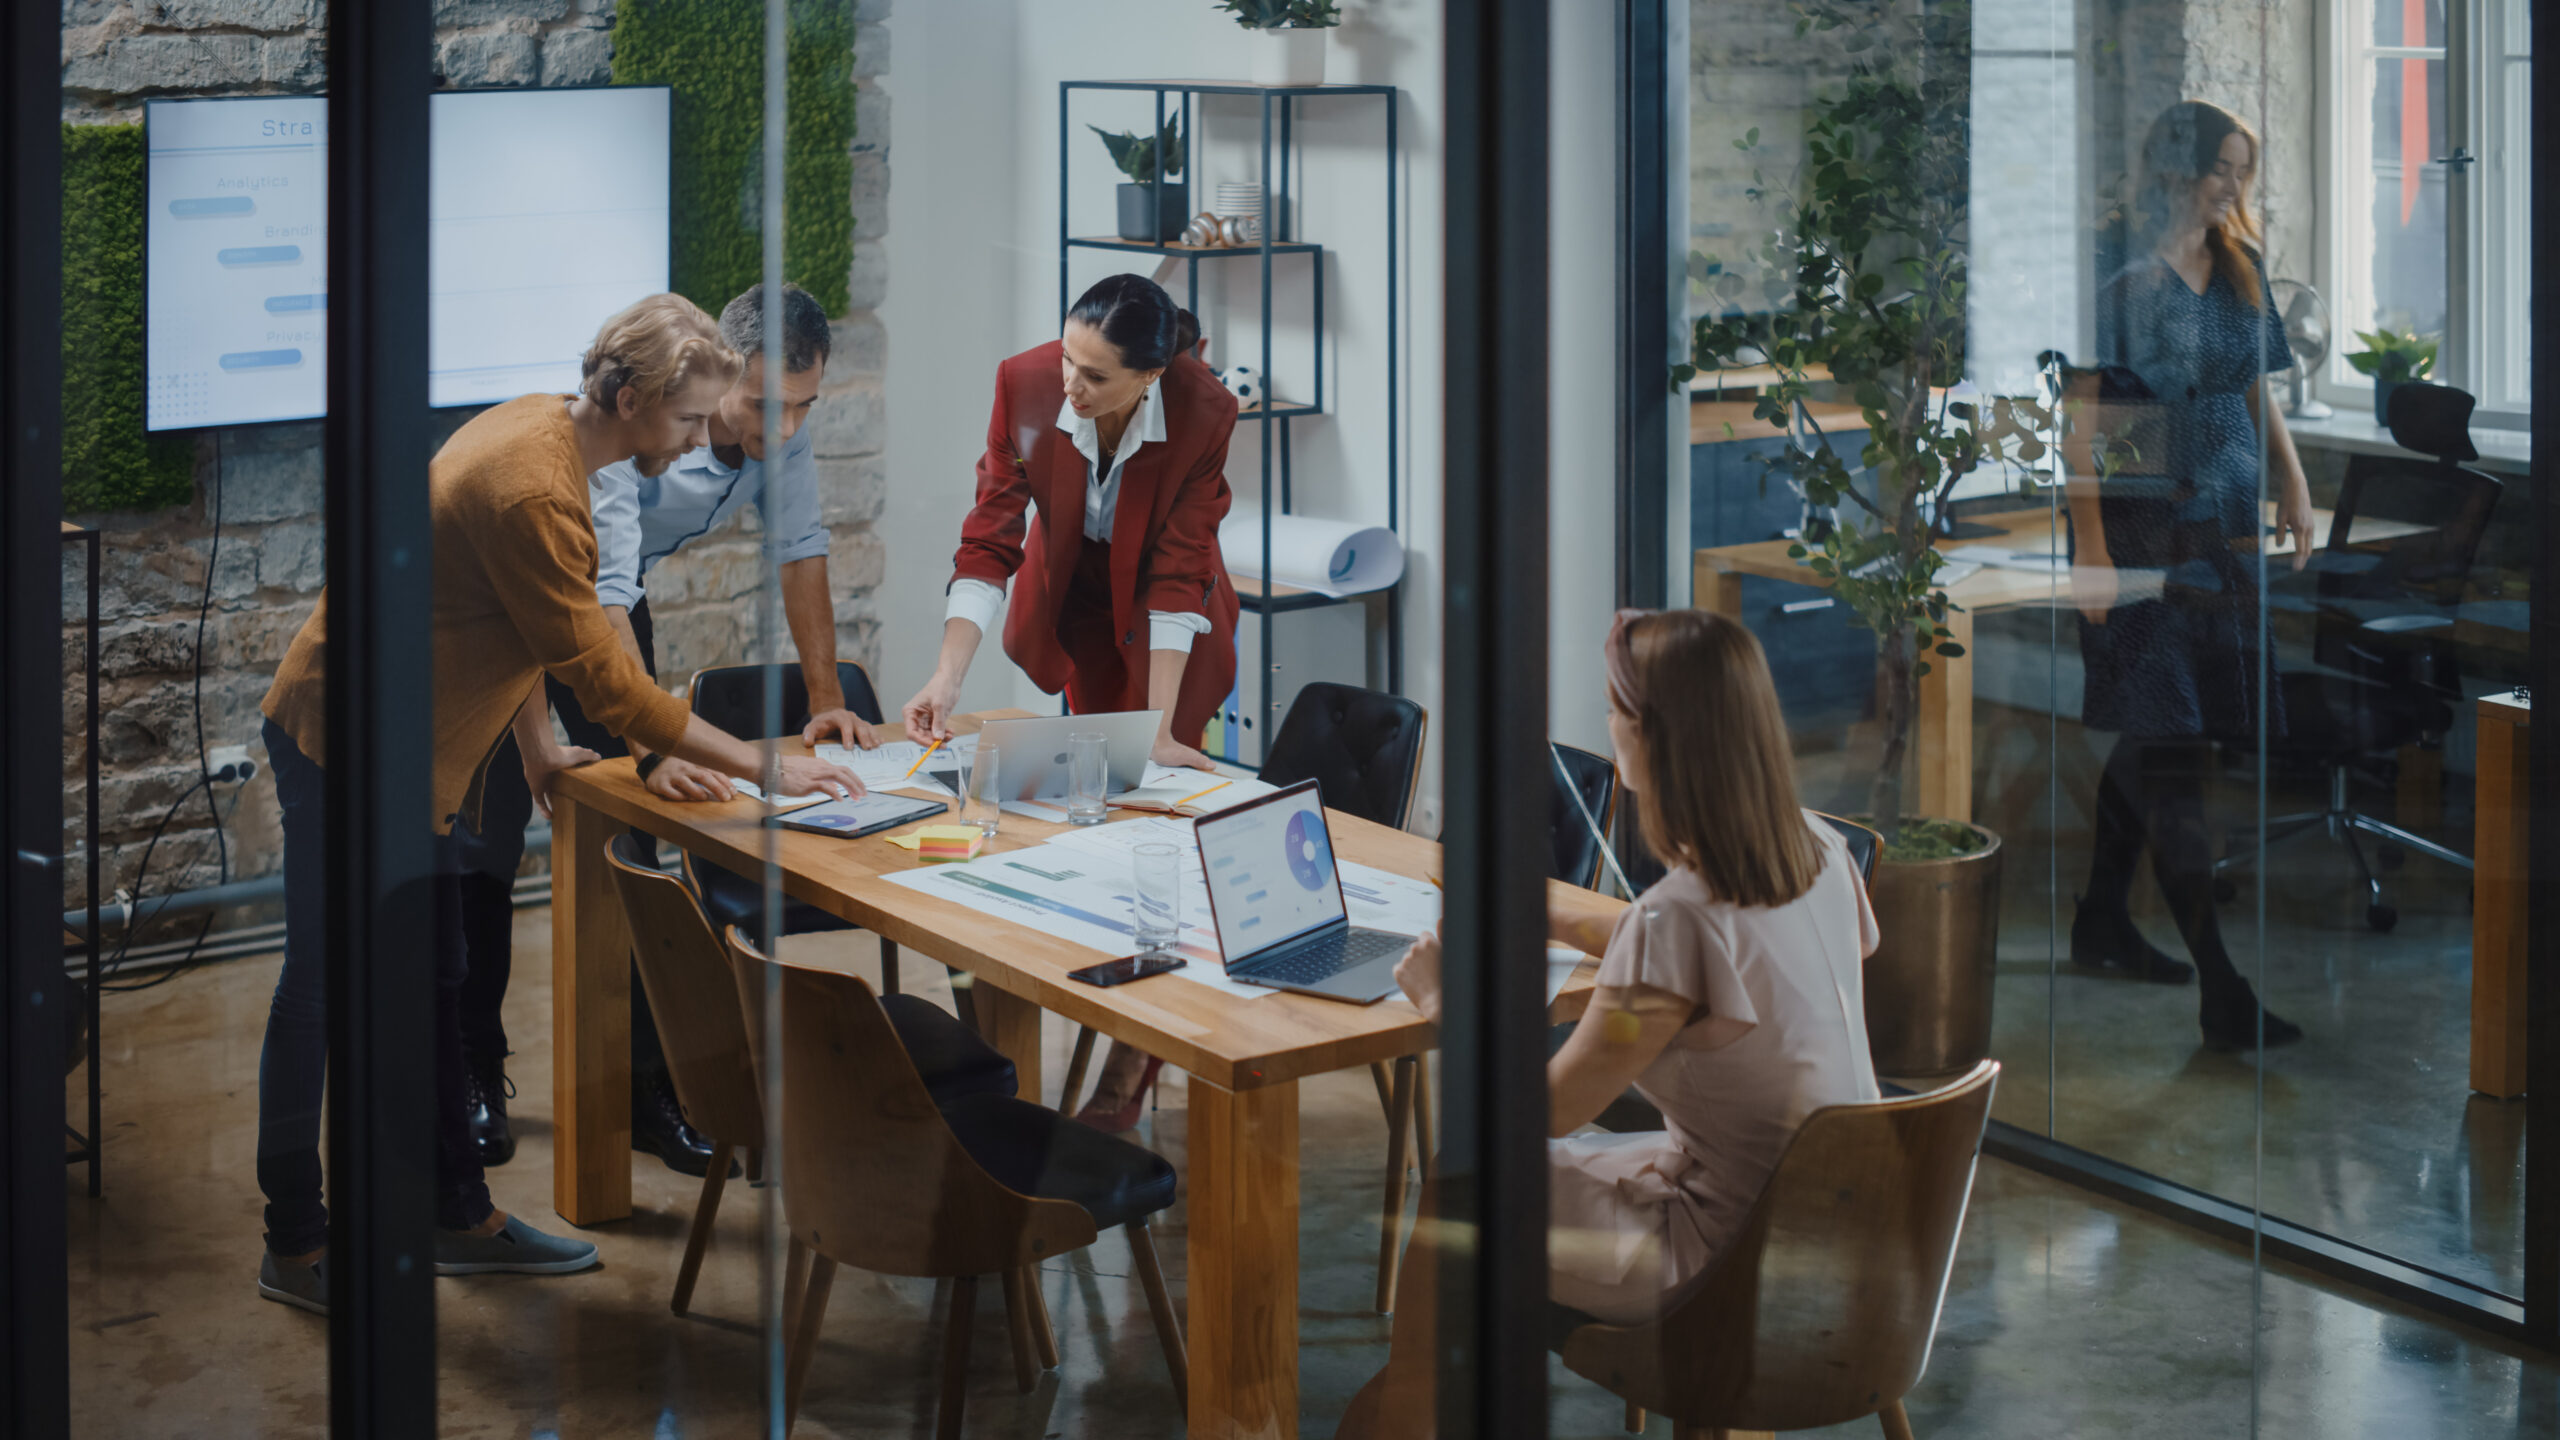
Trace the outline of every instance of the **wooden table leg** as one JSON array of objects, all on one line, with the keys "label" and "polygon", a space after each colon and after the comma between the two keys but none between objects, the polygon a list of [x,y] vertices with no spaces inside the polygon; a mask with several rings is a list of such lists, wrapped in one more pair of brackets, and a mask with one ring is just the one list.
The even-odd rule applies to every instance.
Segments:
[{"label": "wooden table leg", "polygon": [[1931,669],[1918,680],[1916,733],[1913,738],[1918,782],[1913,814],[1965,821],[1972,820],[1973,732],[1973,617],[1969,611],[1952,611],[1946,620],[1953,640],[1966,653],[1952,658],[1932,653],[1924,656]]},{"label": "wooden table leg", "polygon": [[570,1224],[585,1226],[623,1219],[631,1214],[630,939],[602,852],[612,836],[624,827],[567,799],[555,799],[552,820],[553,1032],[555,1209]]},{"label": "wooden table leg", "polygon": [[1701,558],[1693,572],[1693,603],[1699,608],[1732,617],[1739,617],[1742,610],[1743,576],[1736,572],[1721,570]]},{"label": "wooden table leg", "polygon": [[1042,1078],[1041,1021],[1044,1012],[1032,1002],[982,982],[970,987],[977,1027],[986,1041],[1015,1064],[1018,1095],[1036,1102],[1043,1093]]},{"label": "wooden table leg", "polygon": [[2525,1092],[2527,1028],[2525,941],[2528,731],[2522,709],[2483,702],[2478,707],[2474,850],[2475,878],[2470,1085],[2475,1092],[2510,1099]]},{"label": "wooden table leg", "polygon": [[1299,1097],[1296,1081],[1232,1093],[1194,1077],[1189,1086],[1189,1228],[1188,1241],[1189,1435],[1195,1440],[1291,1440],[1298,1434]]}]

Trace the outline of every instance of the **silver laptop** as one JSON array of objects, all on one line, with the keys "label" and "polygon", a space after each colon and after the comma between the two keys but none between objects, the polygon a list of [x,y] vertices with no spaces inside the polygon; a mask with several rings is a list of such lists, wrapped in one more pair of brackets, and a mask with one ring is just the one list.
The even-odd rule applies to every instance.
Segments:
[{"label": "silver laptop", "polygon": [[1069,736],[1095,731],[1105,735],[1109,774],[1105,794],[1117,794],[1140,787],[1160,722],[1160,710],[989,720],[982,725],[977,754],[1001,753],[1000,778],[1006,797],[1017,800],[1063,800],[1070,795]]},{"label": "silver laptop", "polygon": [[1367,1004],[1399,992],[1393,970],[1413,938],[1349,925],[1317,783],[1310,780],[1197,820],[1194,825],[1215,924],[1228,975],[1249,983]]}]

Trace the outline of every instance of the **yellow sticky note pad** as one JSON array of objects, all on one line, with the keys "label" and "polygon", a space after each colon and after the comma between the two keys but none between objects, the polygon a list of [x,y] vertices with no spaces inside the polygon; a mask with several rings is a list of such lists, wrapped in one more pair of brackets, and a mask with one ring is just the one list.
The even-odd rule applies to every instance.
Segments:
[{"label": "yellow sticky note pad", "polygon": [[953,861],[974,858],[984,847],[985,837],[979,827],[973,824],[937,824],[923,826],[913,831],[888,837],[891,844],[917,852],[921,859],[932,861]]}]

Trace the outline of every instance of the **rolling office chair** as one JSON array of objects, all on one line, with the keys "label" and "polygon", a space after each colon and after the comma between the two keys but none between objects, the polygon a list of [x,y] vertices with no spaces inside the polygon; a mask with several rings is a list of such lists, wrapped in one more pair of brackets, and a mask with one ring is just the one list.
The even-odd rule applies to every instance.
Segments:
[{"label": "rolling office chair", "polygon": [[[2377,932],[2390,932],[2398,918],[2358,837],[2360,832],[2468,869],[2469,857],[2360,811],[2352,791],[2358,770],[2379,769],[2402,747],[2440,744],[2463,697],[2451,631],[2473,560],[2504,486],[2499,479],[2460,463],[2477,456],[2467,433],[2473,397],[2453,387],[2406,383],[2392,394],[2389,409],[2394,442],[2434,459],[2356,454],[2348,464],[2326,546],[2313,561],[2308,596],[2270,596],[2270,604],[2312,612],[2315,669],[2278,674],[2288,724],[2280,752],[2324,769],[2329,783],[2326,808],[2268,820],[2263,847],[2319,827],[2348,851],[2367,891],[2367,923]],[[2218,878],[2253,861],[2257,849],[2236,849],[2216,860],[2217,893],[2227,899],[2234,887]],[[2377,522],[2359,539],[2358,521]]]},{"label": "rolling office chair", "polygon": [[[689,690],[693,713],[736,737],[765,738],[763,683],[768,670],[780,673],[779,727],[771,735],[798,736],[811,717],[805,678],[797,663],[769,666],[742,665],[707,668],[694,673]],[[736,925],[752,936],[761,934],[764,923],[764,898],[758,882],[686,854],[682,857],[685,871],[716,931]],[[839,662],[837,669],[847,708],[870,724],[882,724],[882,706],[864,669],[851,662]],[[810,904],[786,898],[781,918],[784,935],[853,929],[852,925]],[[900,993],[898,947],[884,938],[880,941],[882,992],[892,995]]]},{"label": "rolling office chair", "polygon": [[1598,889],[1605,869],[1604,851],[1585,820],[1586,810],[1604,836],[1613,828],[1619,792],[1612,759],[1562,744],[1552,744],[1550,827],[1551,876],[1582,888]]}]

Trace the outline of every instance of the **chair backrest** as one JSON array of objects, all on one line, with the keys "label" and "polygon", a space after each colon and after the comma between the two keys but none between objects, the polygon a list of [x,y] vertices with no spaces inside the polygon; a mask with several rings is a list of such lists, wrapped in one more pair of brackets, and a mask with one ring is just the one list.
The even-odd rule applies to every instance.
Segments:
[{"label": "chair backrest", "polygon": [[[778,971],[782,1018],[781,1170],[787,1220],[793,1236],[833,1260],[877,1273],[931,1278],[992,1274],[1089,1245],[1098,1234],[1090,1214],[1074,1203],[1024,1196],[995,1181],[965,1150],[946,1122],[874,992],[860,977],[769,961],[733,926],[726,934],[735,986],[732,1001],[747,1016],[750,1039],[761,1036],[769,971]],[[768,1047],[756,1039],[758,1070],[773,1062]]]},{"label": "chair backrest", "polygon": [[1614,824],[1619,792],[1614,764],[1609,758],[1557,743],[1547,771],[1552,792],[1550,824],[1551,877],[1585,888],[1597,888],[1604,868],[1604,852],[1585,817],[1585,811],[1604,837]]},{"label": "chair backrest", "polygon": [[1403,697],[1330,682],[1310,682],[1294,698],[1266,752],[1259,778],[1276,786],[1317,779],[1324,805],[1384,825],[1401,828],[1408,816],[1419,779],[1428,714],[1421,705]]},{"label": "chair backrest", "polygon": [[634,958],[685,1117],[695,1128],[716,1141],[750,1149],[764,1145],[762,1107],[747,1036],[738,1007],[731,968],[719,938],[686,883],[648,864],[637,841],[628,832],[614,836],[605,855],[632,937]]},{"label": "chair backrest", "polygon": [[[2458,603],[2481,542],[2505,485],[2496,477],[2452,463],[2409,456],[2356,454],[2349,457],[2319,571],[2322,595],[2371,600],[2414,600],[2445,607]],[[2359,539],[2355,533],[2358,520],[2380,520],[2421,527],[2413,533]]]},{"label": "chair backrest", "polygon": [[[694,673],[689,689],[692,712],[735,737],[750,739],[799,734],[810,718],[805,675],[796,663],[767,666],[745,665],[708,668]],[[875,689],[861,665],[839,661],[837,671],[848,709],[868,723],[882,724],[883,714]],[[781,681],[780,728],[767,733],[763,721],[763,680],[768,670],[779,672]]]},{"label": "chair backrest", "polygon": [[1883,845],[1881,833],[1860,823],[1821,812],[1815,812],[1823,821],[1840,834],[1853,860],[1859,868],[1862,880],[1870,882]]},{"label": "chair backrest", "polygon": [[1585,1325],[1569,1335],[1562,1355],[1568,1367],[1684,1424],[1745,1430],[1809,1430],[1859,1419],[1908,1394],[1925,1368],[1961,1227],[1999,1066],[1987,1060],[1946,1088],[1916,1096],[1822,1108],[1805,1120],[1734,1240],[1660,1321],[1642,1326]]}]

